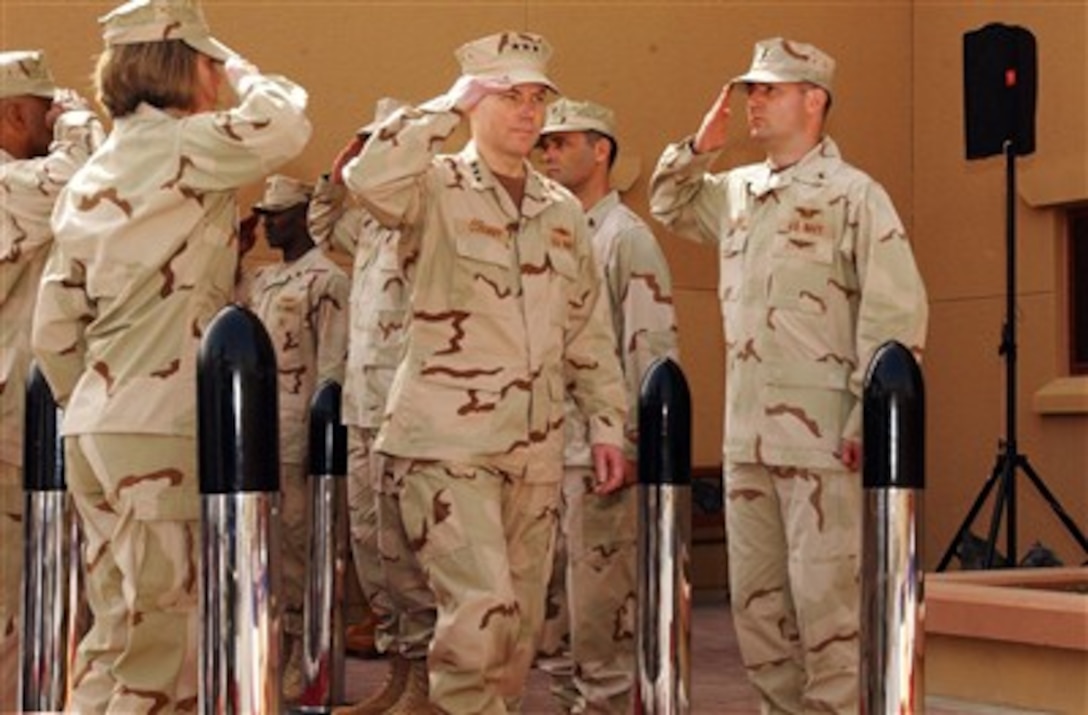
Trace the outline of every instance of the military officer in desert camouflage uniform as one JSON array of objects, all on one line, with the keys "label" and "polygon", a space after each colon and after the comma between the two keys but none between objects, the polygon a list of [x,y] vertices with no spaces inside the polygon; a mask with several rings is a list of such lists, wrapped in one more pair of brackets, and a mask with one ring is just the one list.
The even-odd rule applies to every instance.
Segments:
[{"label": "military officer in desert camouflage uniform", "polygon": [[23,558],[22,489],[22,462],[25,385],[31,360],[30,347],[31,321],[40,278],[53,237],[49,219],[58,193],[104,138],[100,121],[81,99],[69,90],[56,90],[44,54],[39,51],[0,51],[0,203],[0,573],[4,582],[0,586],[0,712],[15,711],[17,697],[20,577]]},{"label": "military officer in desert camouflage uniform", "polygon": [[[545,73],[551,46],[537,34],[506,32],[468,43],[456,52],[463,73],[446,95],[392,115],[345,170],[345,183],[381,223],[401,231],[401,241],[419,253],[410,301],[412,313],[405,338],[405,352],[392,385],[375,448],[389,454],[403,521],[437,601],[437,619],[428,657],[430,701],[447,713],[503,713],[517,707],[543,615],[544,593],[550,568],[562,469],[562,434],[565,379],[588,419],[599,492],[611,492],[623,485],[622,427],[626,410],[622,376],[581,208],[568,191],[539,175],[526,160],[538,139],[551,82]],[[436,151],[467,117],[472,141],[457,155],[436,155]],[[401,699],[397,712],[428,712]]]},{"label": "military officer in desert camouflage uniform", "polygon": [[[86,590],[94,624],[78,646],[69,710],[82,713],[168,713],[195,709],[197,677],[197,588],[200,505],[196,467],[196,360],[201,335],[211,319],[232,297],[238,252],[235,191],[301,152],[310,135],[305,90],[285,79],[266,76],[213,38],[197,6],[186,0],[132,0],[102,18],[106,46],[94,73],[98,97],[115,121],[106,142],[73,177],[59,198],[53,217],[55,243],[43,275],[32,331],[33,350],[64,412],[66,477],[85,535]],[[216,111],[224,75],[239,98],[237,107]]]},{"label": "military officer in desert camouflage uniform", "polygon": [[353,257],[353,280],[351,292],[351,334],[344,397],[343,419],[348,428],[349,456],[349,511],[351,516],[353,557],[360,582],[377,619],[375,646],[390,659],[390,672],[381,688],[359,703],[336,710],[337,715],[363,715],[389,712],[406,693],[413,660],[417,662],[416,672],[426,674],[423,665],[435,619],[434,600],[406,537],[386,456],[372,448],[393,378],[403,353],[404,335],[409,315],[408,299],[418,252],[405,251],[398,232],[380,225],[362,206],[352,203],[343,184],[342,169],[357,155],[378,126],[406,104],[390,97],[378,100],[373,120],[360,128],[336,158],[329,176],[319,181],[310,210],[311,232],[320,241],[329,241]]},{"label": "military officer in desert camouflage uniform", "polygon": [[[553,675],[553,690],[562,709],[575,713],[630,713],[634,675],[635,641],[637,522],[637,491],[629,487],[608,495],[595,495],[586,426],[574,402],[568,402],[560,541],[548,596],[548,615],[540,652],[560,651],[541,665]],[[654,360],[665,357],[676,358],[676,326],[668,265],[649,227],[620,201],[619,192],[610,186],[610,173],[618,152],[614,114],[610,109],[594,103],[563,98],[550,105],[539,142],[547,175],[572,191],[586,210],[596,262],[602,272],[627,389],[628,412],[625,424],[628,482],[635,479],[639,391],[644,373]]]},{"label": "military officer in desert camouflage uniform", "polygon": [[253,206],[254,215],[261,216],[267,245],[282,254],[282,261],[262,266],[246,274],[238,291],[243,302],[259,317],[268,332],[277,357],[281,493],[284,652],[286,665],[283,675],[284,698],[291,702],[301,697],[303,684],[302,659],[303,606],[308,548],[306,513],[308,462],[308,422],[311,400],[316,389],[326,379],[343,384],[348,335],[348,303],[349,281],[343,270],[316,246],[308,231],[307,214],[313,187],[291,177],[277,174],[268,178],[263,198]]},{"label": "military officer in desert camouflage uniform", "polygon": [[[861,501],[861,391],[865,371],[876,347],[893,338],[921,355],[927,324],[927,298],[905,231],[884,188],[845,161],[823,127],[832,96],[833,59],[813,46],[777,38],[757,42],[750,71],[726,84],[695,136],[666,148],[652,180],[651,208],[655,216],[680,235],[719,246],[720,288],[726,345],[725,494],[732,606],[742,657],[767,713],[855,713],[858,706],[859,556]],[[747,96],[748,135],[766,153],[766,161],[715,175],[707,172],[725,142],[730,96],[737,88]]]}]

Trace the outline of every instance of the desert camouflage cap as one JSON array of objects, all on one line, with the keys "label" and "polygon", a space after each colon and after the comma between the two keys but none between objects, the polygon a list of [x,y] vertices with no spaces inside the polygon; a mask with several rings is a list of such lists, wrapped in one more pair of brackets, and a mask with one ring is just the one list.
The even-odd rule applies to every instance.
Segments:
[{"label": "desert camouflage cap", "polygon": [[0,98],[4,98],[29,95],[52,99],[55,91],[55,84],[42,51],[34,50],[30,51],[12,51],[0,52]]},{"label": "desert camouflage cap", "polygon": [[615,116],[613,111],[601,105],[592,102],[561,98],[551,104],[548,108],[544,125],[541,131],[542,136],[550,133],[580,131],[596,131],[616,140]]},{"label": "desert camouflage cap", "polygon": [[374,133],[385,121],[397,111],[402,108],[408,106],[408,103],[396,98],[388,97],[383,97],[376,102],[373,120],[358,129],[356,133],[359,136],[369,135]]},{"label": "desert camouflage cap", "polygon": [[267,177],[265,191],[260,201],[254,204],[253,210],[262,213],[273,213],[283,211],[298,205],[309,202],[313,194],[313,186],[289,176],[278,174]]},{"label": "desert camouflage cap", "polygon": [[213,37],[198,5],[192,0],[130,0],[98,20],[103,26],[104,38],[108,46],[175,40],[180,40],[194,49],[214,59],[224,62],[236,53]]},{"label": "desert camouflage cap", "polygon": [[547,64],[552,53],[551,45],[541,35],[525,32],[506,31],[466,43],[455,52],[463,74],[503,80],[513,84],[542,84],[557,92],[557,86],[546,76]]},{"label": "desert camouflage cap", "polygon": [[731,80],[735,83],[763,83],[808,82],[821,87],[831,94],[835,62],[829,55],[812,45],[793,41],[778,37],[756,42],[751,66],[748,72]]}]

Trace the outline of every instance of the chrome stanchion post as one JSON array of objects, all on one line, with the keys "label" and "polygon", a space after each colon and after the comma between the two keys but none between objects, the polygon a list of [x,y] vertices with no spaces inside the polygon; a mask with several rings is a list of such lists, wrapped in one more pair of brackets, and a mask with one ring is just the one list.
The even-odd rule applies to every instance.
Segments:
[{"label": "chrome stanchion post", "polygon": [[347,431],[341,422],[341,386],[335,382],[325,381],[316,391],[311,402],[309,428],[309,487],[307,500],[309,539],[303,614],[303,665],[304,691],[296,712],[329,713],[334,706],[344,702],[344,631],[342,615],[344,580],[348,563],[348,529],[346,487],[347,461]]},{"label": "chrome stanchion post", "polygon": [[639,511],[637,635],[637,712],[655,715],[686,714],[690,709],[691,659],[690,655],[691,615],[690,545],[691,533],[691,418],[690,395],[683,373],[675,362],[666,358],[655,362],[646,373],[640,391],[638,460],[639,482]]},{"label": "chrome stanchion post", "polygon": [[50,388],[40,370],[34,364],[27,379],[23,451],[24,523],[24,548],[20,635],[19,705],[23,712],[58,712],[64,710],[70,689],[71,660],[80,634],[77,624],[81,595],[78,527],[66,489],[62,443],[58,431],[59,413]]},{"label": "chrome stanchion post", "polygon": [[925,409],[924,388],[921,371],[909,350],[893,340],[879,347],[869,366],[863,396],[863,482],[865,497],[862,537],[862,569],[861,588],[862,610],[859,680],[862,715],[879,715],[905,713],[924,714],[923,646],[924,628],[924,597],[920,530],[925,459]]},{"label": "chrome stanchion post", "polygon": [[256,315],[238,306],[227,306],[211,321],[201,342],[197,373],[199,466],[202,509],[202,562],[200,600],[202,639],[200,658],[199,712],[205,715],[276,713],[281,712],[279,568],[279,461],[277,371],[274,351],[267,332]]}]

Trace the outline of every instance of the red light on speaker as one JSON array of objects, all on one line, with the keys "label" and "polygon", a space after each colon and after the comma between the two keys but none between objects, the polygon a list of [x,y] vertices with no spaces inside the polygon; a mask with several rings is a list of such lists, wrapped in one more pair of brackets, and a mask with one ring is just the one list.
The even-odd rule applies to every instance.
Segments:
[{"label": "red light on speaker", "polygon": [[1017,77],[1015,68],[1010,68],[1005,70],[1005,87],[1010,88],[1015,87],[1017,83]]}]

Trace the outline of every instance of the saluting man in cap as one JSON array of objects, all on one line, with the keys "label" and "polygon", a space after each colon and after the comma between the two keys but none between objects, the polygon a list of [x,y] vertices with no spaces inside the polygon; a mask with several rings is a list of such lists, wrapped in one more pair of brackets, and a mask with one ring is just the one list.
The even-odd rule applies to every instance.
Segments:
[{"label": "saluting man in cap", "polygon": [[31,321],[40,278],[53,238],[49,220],[59,192],[105,137],[100,122],[83,100],[70,90],[57,90],[42,51],[0,51],[0,185],[4,200],[0,201],[0,574],[4,574],[0,590],[0,712],[17,710],[17,697],[20,588],[23,557],[23,488],[22,471],[25,386],[31,361],[30,344]]},{"label": "saluting man in cap", "polygon": [[[170,713],[196,709],[200,512],[196,436],[196,362],[203,329],[233,297],[238,250],[236,189],[254,182],[301,152],[310,136],[306,91],[283,77],[265,76],[213,37],[198,7],[189,0],[132,0],[101,18],[106,45],[94,74],[98,97],[115,121],[107,141],[70,180],[53,213],[54,247],[45,268],[34,319],[32,342],[36,357],[62,408],[67,486],[81,520],[85,539],[86,591],[94,623],[77,648],[69,710],[81,713]],[[237,95],[237,105],[218,110],[223,76]]]},{"label": "saluting man in cap", "polygon": [[[543,615],[544,594],[551,563],[562,468],[564,396],[568,386],[589,420],[597,491],[608,494],[624,482],[622,436],[626,400],[605,298],[595,267],[581,206],[566,190],[536,172],[527,160],[538,140],[549,90],[555,89],[545,70],[552,47],[538,34],[506,32],[467,43],[456,52],[463,73],[447,93],[420,106],[394,113],[344,171],[345,183],[380,222],[401,232],[401,242],[418,254],[404,354],[393,382],[375,447],[388,454],[407,539],[418,555],[438,609],[428,660],[431,704],[446,713],[505,713],[520,697]],[[436,150],[466,117],[472,140],[459,154],[439,155]],[[409,708],[403,699],[393,712],[428,712]]]},{"label": "saluting man in cap", "polygon": [[[552,691],[566,712],[629,714],[635,667],[635,623],[637,584],[637,490],[627,487],[606,496],[595,493],[587,426],[573,400],[568,400],[560,538],[548,598],[547,620],[541,642],[541,667],[553,675]],[[595,259],[602,273],[626,385],[628,408],[625,425],[628,483],[636,480],[639,390],[646,370],[657,358],[676,357],[676,327],[669,268],[658,244],[646,223],[621,202],[619,192],[610,185],[610,174],[619,150],[614,112],[600,104],[563,98],[549,106],[540,142],[546,173],[573,192],[586,211]]]},{"label": "saluting man in cap", "polygon": [[253,207],[254,215],[261,217],[268,246],[281,253],[282,261],[265,265],[244,276],[238,292],[242,302],[259,317],[269,334],[277,359],[281,489],[284,658],[283,693],[288,702],[297,701],[303,690],[302,655],[303,613],[308,547],[306,511],[308,464],[308,422],[311,399],[318,386],[325,380],[343,383],[348,337],[347,329],[349,280],[343,270],[314,243],[307,228],[307,213],[314,187],[294,178],[279,174],[268,177],[263,197]]},{"label": "saluting man in cap", "polygon": [[[750,71],[727,83],[694,136],[665,148],[652,180],[651,207],[654,216],[683,237],[718,245],[726,353],[725,484],[731,601],[742,657],[767,713],[855,713],[858,706],[859,559],[861,504],[861,389],[872,354],[885,340],[896,339],[921,356],[927,325],[926,294],[904,228],[885,190],[867,175],[846,163],[824,128],[832,97],[833,59],[812,45],[776,38],[757,42]],[[748,136],[766,153],[766,161],[717,174],[707,173],[727,137],[730,97],[738,87],[747,97]]]}]

